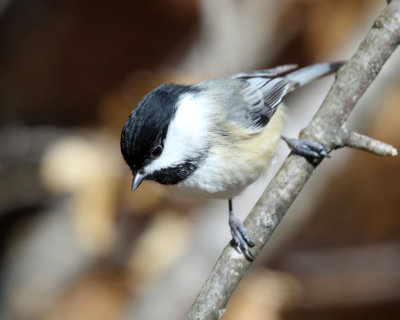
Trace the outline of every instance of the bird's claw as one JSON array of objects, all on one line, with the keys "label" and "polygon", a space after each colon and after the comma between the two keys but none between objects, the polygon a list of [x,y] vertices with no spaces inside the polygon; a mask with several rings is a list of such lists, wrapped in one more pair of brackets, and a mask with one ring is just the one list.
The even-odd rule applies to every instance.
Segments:
[{"label": "bird's claw", "polygon": [[290,138],[282,136],[282,138],[293,152],[299,155],[301,155],[307,158],[311,158],[316,160],[320,160],[325,157],[330,157],[328,153],[324,150],[325,146],[320,144],[314,143],[307,140]]},{"label": "bird's claw", "polygon": [[229,220],[229,224],[231,232],[233,238],[232,239],[231,244],[238,253],[242,253],[249,261],[253,261],[254,257],[250,250],[250,248],[255,246],[255,244],[249,237],[246,232],[242,222],[230,212]]}]

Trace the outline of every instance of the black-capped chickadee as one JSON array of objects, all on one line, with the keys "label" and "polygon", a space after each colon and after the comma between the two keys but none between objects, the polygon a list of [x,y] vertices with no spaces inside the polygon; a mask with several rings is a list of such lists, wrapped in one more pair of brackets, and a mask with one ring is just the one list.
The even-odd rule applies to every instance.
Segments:
[{"label": "black-capped chickadee", "polygon": [[[252,261],[253,257],[248,247],[255,246],[247,235],[240,220],[233,215],[232,198],[238,195],[265,172],[276,149],[280,138],[282,123],[282,111],[278,107],[287,93],[315,79],[336,71],[344,63],[320,63],[294,71],[297,65],[285,65],[270,69],[237,74],[224,78],[207,80],[190,85],[165,84],[153,90],[142,99],[131,113],[124,126],[121,137],[121,151],[133,174],[132,191],[136,189],[143,180],[153,180],[168,186],[173,192],[196,198],[223,198],[229,200],[229,223],[235,248]],[[289,145],[305,156],[318,157],[327,156],[322,147],[308,142],[285,138]]]}]

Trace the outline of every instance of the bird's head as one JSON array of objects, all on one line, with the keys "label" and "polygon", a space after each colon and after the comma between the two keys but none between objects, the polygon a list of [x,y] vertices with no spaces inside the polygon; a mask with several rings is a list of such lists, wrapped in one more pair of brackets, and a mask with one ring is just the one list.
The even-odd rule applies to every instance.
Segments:
[{"label": "bird's head", "polygon": [[122,131],[120,144],[123,157],[133,173],[132,192],[136,189],[143,180],[153,180],[163,184],[176,184],[184,180],[193,173],[204,159],[208,149],[207,130],[207,119],[204,113],[206,109],[201,104],[200,91],[197,87],[169,84],[160,86],[145,96],[131,113],[126,121]]}]

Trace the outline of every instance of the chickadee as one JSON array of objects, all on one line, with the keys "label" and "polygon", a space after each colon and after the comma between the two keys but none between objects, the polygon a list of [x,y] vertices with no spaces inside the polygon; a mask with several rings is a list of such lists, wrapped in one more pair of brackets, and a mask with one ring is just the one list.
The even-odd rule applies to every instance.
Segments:
[{"label": "chickadee", "polygon": [[[223,198],[229,200],[229,222],[234,247],[250,260],[254,259],[250,249],[254,244],[246,233],[241,221],[233,215],[232,198],[238,195],[265,172],[277,147],[282,127],[282,111],[278,108],[286,94],[315,79],[334,72],[341,67],[343,63],[320,63],[296,70],[297,65],[284,65],[271,69],[235,74],[225,78],[207,80],[191,85],[164,84],[147,94],[130,114],[123,128],[121,136],[121,151],[123,156],[133,173],[132,191],[136,190],[143,180],[152,180],[168,186],[173,192],[196,198]],[[327,155],[321,146],[301,140],[286,139],[289,145],[305,156],[322,157]]]}]

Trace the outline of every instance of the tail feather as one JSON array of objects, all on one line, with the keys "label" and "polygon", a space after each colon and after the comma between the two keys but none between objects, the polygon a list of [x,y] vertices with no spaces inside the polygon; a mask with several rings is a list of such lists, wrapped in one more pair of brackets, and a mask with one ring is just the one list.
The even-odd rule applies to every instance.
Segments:
[{"label": "tail feather", "polygon": [[320,63],[305,67],[297,70],[286,75],[285,78],[289,80],[297,83],[302,86],[316,79],[321,77],[332,73],[338,70],[346,62],[337,62],[333,63]]}]

